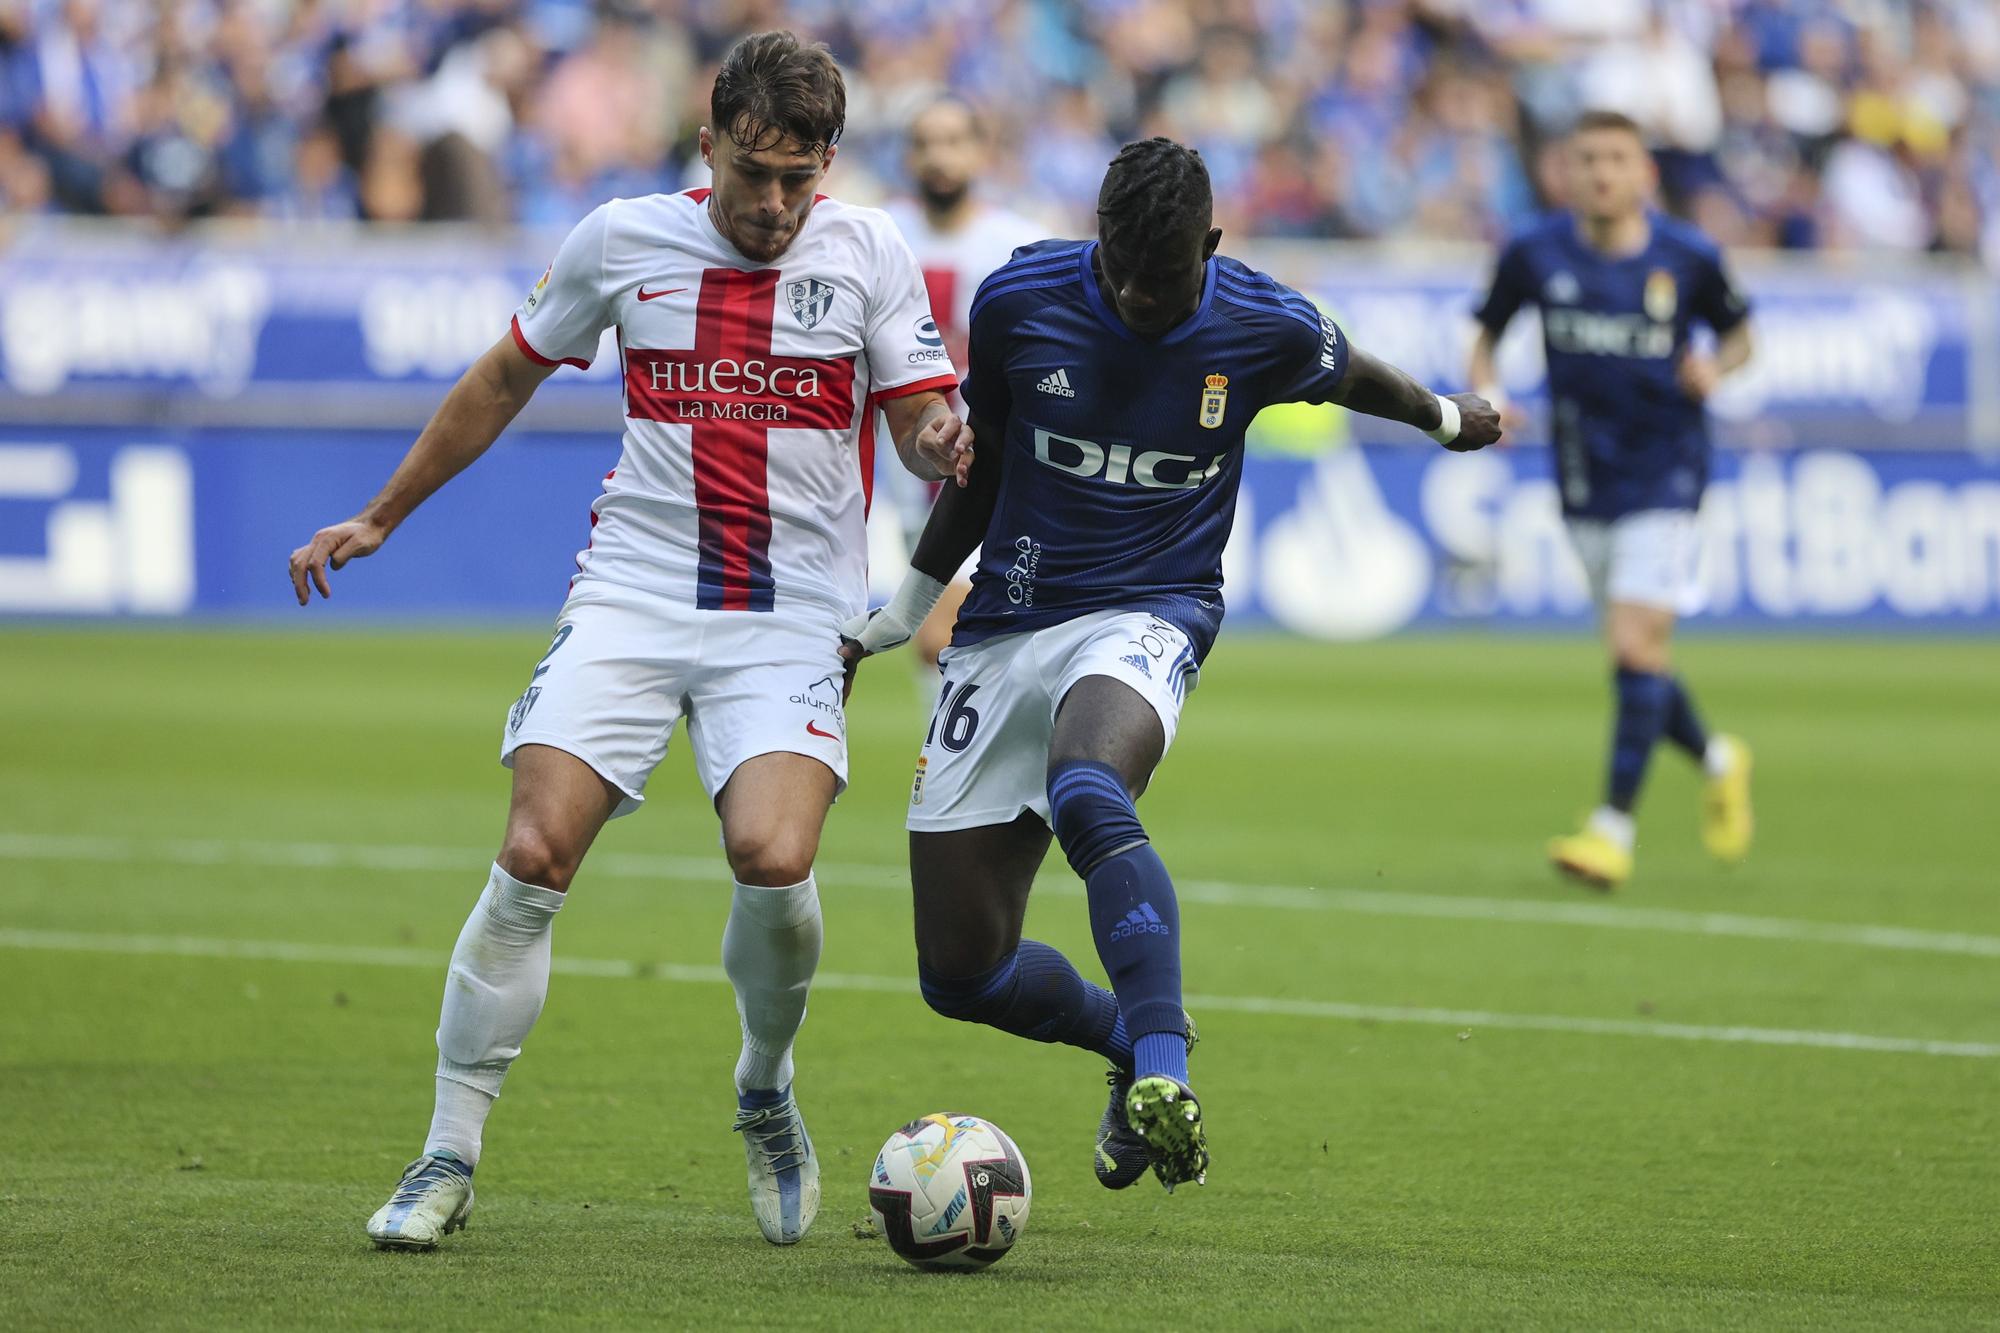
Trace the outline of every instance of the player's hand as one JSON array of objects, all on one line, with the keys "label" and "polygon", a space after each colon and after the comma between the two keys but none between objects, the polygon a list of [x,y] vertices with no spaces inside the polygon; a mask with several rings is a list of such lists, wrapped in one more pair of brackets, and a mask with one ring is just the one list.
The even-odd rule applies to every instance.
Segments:
[{"label": "player's hand", "polygon": [[855,684],[861,657],[846,658],[845,649],[847,645],[843,644],[843,656],[845,662],[842,685],[842,702],[844,707],[850,700]]},{"label": "player's hand", "polygon": [[1500,412],[1481,395],[1467,392],[1448,396],[1460,410],[1460,426],[1457,436],[1442,447],[1455,452],[1475,451],[1500,440],[1503,428]]},{"label": "player's hand", "polygon": [[916,454],[932,467],[941,479],[954,479],[961,488],[969,484],[969,474],[974,458],[974,435],[970,425],[954,413],[947,411],[938,414],[919,431],[915,444]]},{"label": "player's hand", "polygon": [[1715,358],[1690,350],[1684,353],[1677,366],[1677,380],[1682,391],[1695,402],[1705,402],[1714,392],[1721,377]]},{"label": "player's hand", "polygon": [[884,606],[850,618],[840,626],[840,655],[849,665],[857,664],[863,658],[903,646],[913,638],[918,627],[905,623],[891,608]]},{"label": "player's hand", "polygon": [[308,543],[292,552],[289,561],[289,574],[300,606],[309,604],[311,587],[316,587],[323,599],[331,596],[327,568],[338,570],[350,560],[373,554],[389,534],[380,525],[358,518],[319,530]]}]

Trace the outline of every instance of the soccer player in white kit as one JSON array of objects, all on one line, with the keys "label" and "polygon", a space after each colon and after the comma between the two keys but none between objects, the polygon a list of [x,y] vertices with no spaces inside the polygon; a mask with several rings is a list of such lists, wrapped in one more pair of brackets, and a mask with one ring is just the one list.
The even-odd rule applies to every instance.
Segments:
[{"label": "soccer player in white kit", "polygon": [[559,364],[588,366],[606,329],[616,329],[627,419],[622,456],[593,507],[591,536],[547,652],[504,722],[501,759],[513,769],[511,804],[501,851],[453,953],[439,1021],[435,1114],[423,1149],[366,1229],[381,1248],[431,1248],[468,1216],[484,1120],[547,995],[551,925],[589,845],[608,819],[634,810],[684,716],[701,779],[718,812],[735,887],[721,954],[736,993],[743,1043],[735,1078],[753,1211],[767,1241],[794,1244],[812,1224],[819,1200],[818,1161],[791,1091],[792,1049],[821,947],[821,915],[812,867],[825,815],[847,777],[839,623],[865,606],[865,521],[878,405],[910,470],[933,481],[970,469],[970,434],[947,405],[952,365],[929,354],[927,295],[915,260],[886,215],[817,195],[845,118],[843,78],[825,47],[768,32],[743,39],[723,60],[700,141],[712,188],[605,203],[575,228],[505,334],[456,385],[380,494],[356,518],[323,530],[290,558],[296,596],[329,595],[325,570],[372,553],[422,500],[476,459]]},{"label": "soccer player in white kit", "polygon": [[[1043,239],[1048,229],[981,196],[975,181],[990,162],[991,142],[975,109],[962,99],[948,95],[935,100],[913,117],[908,128],[905,164],[916,198],[891,202],[886,210],[910,245],[921,266],[941,344],[953,365],[964,365],[973,298],[983,280],[1008,261],[1016,249]],[[958,609],[969,591],[976,551],[924,622],[913,643],[934,687],[938,655],[948,642]],[[906,477],[897,479],[896,506],[884,506],[882,519],[898,521],[908,535],[924,528],[936,490]]]}]

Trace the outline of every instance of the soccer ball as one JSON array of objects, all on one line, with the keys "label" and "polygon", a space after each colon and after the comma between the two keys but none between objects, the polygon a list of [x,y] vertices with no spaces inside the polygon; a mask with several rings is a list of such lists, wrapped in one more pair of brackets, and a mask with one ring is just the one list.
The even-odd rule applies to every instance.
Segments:
[{"label": "soccer ball", "polygon": [[1010,1138],[995,1125],[972,1115],[938,1112],[910,1122],[890,1136],[875,1160],[868,1191],[875,1224],[896,1254],[919,1268],[981,1268],[1004,1256],[1022,1234],[1030,1209],[1031,1187],[1027,1162]]}]

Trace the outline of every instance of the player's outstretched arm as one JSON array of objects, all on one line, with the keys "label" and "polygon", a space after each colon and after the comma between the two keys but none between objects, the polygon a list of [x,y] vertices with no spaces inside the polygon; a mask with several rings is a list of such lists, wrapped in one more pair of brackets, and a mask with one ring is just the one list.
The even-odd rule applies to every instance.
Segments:
[{"label": "player's outstretched arm", "polygon": [[954,478],[959,487],[966,486],[977,432],[952,411],[944,395],[932,390],[887,400],[882,407],[899,456],[907,469],[921,479],[936,482]]},{"label": "player's outstretched arm", "polygon": [[[842,654],[849,662],[903,645],[914,635],[944,593],[951,579],[984,537],[998,499],[1002,449],[996,447],[975,461],[968,457],[960,486],[945,486],[935,502],[912,557],[911,568],[886,606],[851,619],[842,626]],[[996,441],[1002,438],[1000,429],[980,419],[972,423],[974,435]]]},{"label": "player's outstretched arm", "polygon": [[291,553],[288,570],[300,606],[310,601],[310,587],[316,587],[323,598],[331,596],[326,570],[342,568],[347,561],[372,554],[416,507],[485,452],[555,367],[534,362],[516,346],[510,333],[480,357],[455,384],[378,495],[353,518],[318,531],[308,543]]},{"label": "player's outstretched arm", "polygon": [[1447,448],[1459,452],[1477,450],[1501,438],[1500,415],[1487,400],[1474,392],[1440,397],[1401,370],[1350,343],[1348,365],[1334,400],[1358,412],[1404,423],[1422,430]]}]

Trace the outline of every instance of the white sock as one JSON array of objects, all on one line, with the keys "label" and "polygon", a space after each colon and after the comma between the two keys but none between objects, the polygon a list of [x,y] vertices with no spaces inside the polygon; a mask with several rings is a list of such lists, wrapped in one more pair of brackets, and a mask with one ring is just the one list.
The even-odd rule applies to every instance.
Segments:
[{"label": "white sock", "polygon": [[808,992],[821,953],[823,926],[815,879],[810,876],[796,885],[773,888],[736,883],[722,947],[723,966],[735,989],[743,1039],[742,1053],[734,1073],[737,1090],[785,1088],[793,1078],[793,1040],[804,1019]]},{"label": "white sock", "polygon": [[1710,778],[1719,778],[1726,775],[1735,760],[1735,749],[1728,737],[1715,736],[1710,738],[1703,754],[1702,763],[1705,773]]},{"label": "white sock", "polygon": [[552,921],[565,895],[517,880],[496,864],[456,943],[449,968],[437,1036],[438,1055],[436,1109],[424,1152],[450,1151],[471,1166],[478,1161],[484,1122],[508,1069],[542,1009],[549,985]]},{"label": "white sock", "polygon": [[1628,852],[1632,850],[1635,840],[1635,822],[1632,815],[1607,806],[1600,806],[1590,815],[1589,828],[1610,839]]}]

